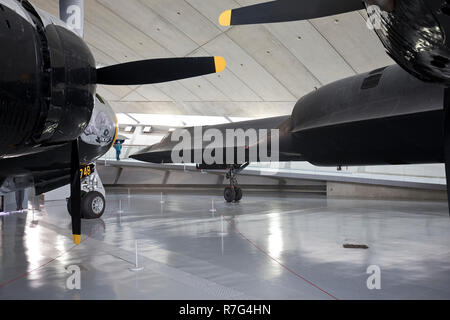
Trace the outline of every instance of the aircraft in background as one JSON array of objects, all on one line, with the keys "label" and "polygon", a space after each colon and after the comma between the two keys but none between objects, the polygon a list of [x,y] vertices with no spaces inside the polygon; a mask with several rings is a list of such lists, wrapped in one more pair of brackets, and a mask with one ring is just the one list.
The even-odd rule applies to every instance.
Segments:
[{"label": "aircraft in background", "polygon": [[[279,129],[279,161],[307,161],[318,166],[333,166],[337,167],[367,165],[385,165],[443,163],[445,146],[443,126],[444,116],[443,104],[444,98],[444,88],[421,81],[410,75],[397,65],[394,65],[351,77],[324,86],[299,99],[291,115],[226,124],[202,127],[203,132],[212,129],[218,129],[225,138],[227,129],[257,130],[265,129],[269,132],[273,129]],[[249,148],[267,148],[267,155],[272,151],[271,136],[264,137],[253,144],[247,134],[245,144],[223,142],[221,154],[226,155],[228,145],[233,144],[237,155],[237,149],[245,150],[245,160],[230,162],[224,157],[220,163],[197,162],[199,169],[212,170],[226,170],[230,185],[225,188],[224,195],[227,202],[238,201],[242,198],[242,189],[237,185],[236,174],[245,168],[250,160]],[[180,136],[180,130],[196,131],[195,127],[173,131],[159,143],[144,149],[130,157],[141,161],[162,164],[172,163],[172,153],[179,141],[174,135]],[[214,147],[206,140],[201,144],[202,154]],[[192,160],[197,148],[192,141],[190,151]]]},{"label": "aircraft in background", "polygon": [[[317,18],[359,10],[367,8],[369,17],[380,20],[380,28],[376,31],[391,56],[398,64],[347,78],[324,86],[300,99],[290,116],[205,127],[204,130],[215,128],[225,132],[228,128],[280,129],[279,152],[279,161],[307,161],[318,166],[338,166],[445,163],[448,187],[450,183],[450,90],[446,88],[450,82],[450,53],[448,41],[450,30],[450,6],[447,1],[435,0],[426,1],[418,0],[340,0],[279,0],[225,11],[219,16],[219,23],[224,26],[292,21]],[[199,163],[197,168],[208,169],[227,169],[231,185],[224,190],[224,197],[228,202],[239,201],[243,192],[237,185],[234,175],[247,166],[249,158],[243,161],[218,165]],[[170,163],[174,145],[169,136],[158,144],[145,149],[131,157],[139,160],[157,163]],[[270,147],[270,136],[267,141],[256,141],[257,146]],[[248,149],[249,145],[236,145],[236,148]],[[379,10],[368,10],[375,4]],[[208,144],[202,144],[203,151],[208,148]],[[448,192],[448,200],[450,208],[450,192]]]},{"label": "aircraft in background", "polygon": [[[145,60],[97,68],[93,55],[83,39],[84,0],[60,0],[60,14],[61,20],[36,7],[26,0],[0,0],[0,41],[2,45],[0,52],[0,192],[5,193],[34,187],[36,196],[71,183],[70,208],[74,243],[79,244],[81,240],[81,218],[96,218],[104,214],[105,200],[102,194],[96,191],[95,181],[91,179],[94,169],[93,162],[108,151],[117,137],[118,127],[115,115],[111,107],[96,92],[96,84],[119,85],[139,85],[178,80],[222,71],[225,67],[225,60],[221,57],[179,58]],[[88,185],[81,190],[81,182]]]}]

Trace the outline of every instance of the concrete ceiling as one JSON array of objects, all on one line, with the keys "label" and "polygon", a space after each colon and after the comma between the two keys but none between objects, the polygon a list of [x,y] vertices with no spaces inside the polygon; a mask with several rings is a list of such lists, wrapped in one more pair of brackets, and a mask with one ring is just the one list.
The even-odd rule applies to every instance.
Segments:
[{"label": "concrete ceiling", "polygon": [[[111,104],[116,112],[135,113],[252,117],[259,117],[289,114],[298,98],[323,85],[342,78],[392,64],[375,34],[366,27],[365,12],[357,12],[307,21],[279,24],[225,28],[219,26],[217,20],[223,10],[264,1],[244,0],[86,0],[85,21],[85,38],[99,64],[106,65],[149,58],[218,55],[224,56],[227,61],[227,70],[219,74],[155,85],[120,87],[102,86],[97,89]],[[34,4],[56,16],[58,15],[58,0],[31,0]]]}]

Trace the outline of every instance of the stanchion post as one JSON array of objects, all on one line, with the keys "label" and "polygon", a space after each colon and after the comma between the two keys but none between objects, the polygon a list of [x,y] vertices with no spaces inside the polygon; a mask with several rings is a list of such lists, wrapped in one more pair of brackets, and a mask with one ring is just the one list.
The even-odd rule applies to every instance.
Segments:
[{"label": "stanchion post", "polygon": [[211,213],[214,213],[218,211],[215,209],[215,204],[214,199],[211,200],[212,206],[212,208],[210,210]]},{"label": "stanchion post", "polygon": [[134,272],[138,272],[144,270],[144,267],[140,267],[139,265],[138,258],[138,242],[139,241],[135,240],[135,267],[130,269],[130,270]]},{"label": "stanchion post", "polygon": [[118,213],[123,213],[122,206],[122,201],[120,198],[119,203],[119,209]]}]

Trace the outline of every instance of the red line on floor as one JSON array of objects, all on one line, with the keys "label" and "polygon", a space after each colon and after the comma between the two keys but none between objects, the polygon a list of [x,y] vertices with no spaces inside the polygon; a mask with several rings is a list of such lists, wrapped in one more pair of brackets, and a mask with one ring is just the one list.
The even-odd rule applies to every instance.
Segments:
[{"label": "red line on floor", "polygon": [[261,248],[251,240],[248,238],[233,225],[232,226],[231,222],[224,217],[224,219],[232,229],[244,239],[247,241],[258,250],[266,256],[278,264],[282,267],[289,272],[307,283],[330,297],[335,300],[339,300],[337,297],[323,289],[318,286],[311,281],[302,276],[285,265]]}]

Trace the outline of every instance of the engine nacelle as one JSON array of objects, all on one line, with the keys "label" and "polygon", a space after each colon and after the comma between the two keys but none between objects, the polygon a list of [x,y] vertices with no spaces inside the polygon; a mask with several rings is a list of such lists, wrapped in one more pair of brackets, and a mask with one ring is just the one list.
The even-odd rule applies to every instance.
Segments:
[{"label": "engine nacelle", "polygon": [[81,38],[63,26],[57,24],[49,17],[40,13],[27,1],[20,2],[12,1],[0,7],[0,40],[2,47],[0,54],[0,158],[12,157],[35,153],[41,147],[64,143],[78,138],[89,124],[94,106],[95,82],[95,61],[89,49]]},{"label": "engine nacelle", "polygon": [[97,94],[95,97],[95,105],[90,122],[81,135],[80,140],[80,162],[83,164],[88,164],[98,159],[111,149],[117,137],[119,128],[117,118],[110,105]]}]

